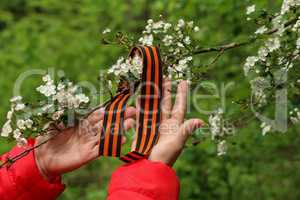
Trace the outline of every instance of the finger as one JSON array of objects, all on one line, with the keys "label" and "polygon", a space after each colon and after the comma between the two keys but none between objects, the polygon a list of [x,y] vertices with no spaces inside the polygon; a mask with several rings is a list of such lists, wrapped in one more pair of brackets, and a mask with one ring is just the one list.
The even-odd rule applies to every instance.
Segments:
[{"label": "finger", "polygon": [[126,143],[127,140],[125,136],[122,136],[121,141],[121,143],[122,145]]},{"label": "finger", "polygon": [[[101,108],[97,110],[89,116],[87,120],[90,122],[88,123],[94,124],[98,123],[101,120],[103,120],[105,111],[105,108]],[[133,107],[128,107],[125,111],[125,118],[135,118],[136,114],[136,109]]]},{"label": "finger", "polygon": [[171,80],[167,79],[165,79],[163,85],[163,97],[161,102],[161,106],[162,120],[165,120],[169,118],[171,113],[172,105],[172,84]]},{"label": "finger", "polygon": [[172,114],[172,118],[173,118],[179,121],[178,122],[182,123],[184,120],[184,118],[186,110],[187,102],[188,86],[188,82],[186,81],[182,81],[178,84],[176,98],[175,103],[173,107]]},{"label": "finger", "polygon": [[131,151],[134,151],[136,147],[137,140],[135,139],[137,138],[136,135],[134,135],[132,141],[131,147]]},{"label": "finger", "polygon": [[186,121],[185,121],[182,126],[180,132],[183,137],[184,141],[197,129],[203,126],[204,124],[204,122],[202,120],[198,119],[190,119]]},{"label": "finger", "polygon": [[92,113],[87,119],[91,124],[94,124],[100,121],[101,120],[103,120],[105,111],[105,108],[103,107],[101,108],[100,108]]},{"label": "finger", "polygon": [[134,107],[128,107],[125,112],[125,119],[130,118],[134,118],[135,120],[136,116],[136,108]]},{"label": "finger", "polygon": [[127,131],[132,128],[134,128],[135,124],[135,120],[131,118],[127,119],[124,121],[124,127],[125,131]]}]

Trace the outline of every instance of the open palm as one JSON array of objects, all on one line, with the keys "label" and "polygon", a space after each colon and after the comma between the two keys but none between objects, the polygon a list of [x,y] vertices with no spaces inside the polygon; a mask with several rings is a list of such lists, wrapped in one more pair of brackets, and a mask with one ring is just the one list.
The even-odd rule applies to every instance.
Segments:
[{"label": "open palm", "polygon": [[[76,127],[67,129],[64,130],[51,139],[45,144],[35,150],[35,154],[37,163],[43,175],[49,177],[59,175],[63,173],[69,172],[78,168],[92,160],[96,159],[99,155],[99,145],[100,135],[102,127],[102,122],[104,115],[103,109],[99,109],[93,113],[86,119],[82,120]],[[126,118],[124,124],[126,130],[132,127],[134,123],[135,109],[131,107],[126,109]],[[37,144],[43,141],[47,138],[43,137],[37,137]]]}]

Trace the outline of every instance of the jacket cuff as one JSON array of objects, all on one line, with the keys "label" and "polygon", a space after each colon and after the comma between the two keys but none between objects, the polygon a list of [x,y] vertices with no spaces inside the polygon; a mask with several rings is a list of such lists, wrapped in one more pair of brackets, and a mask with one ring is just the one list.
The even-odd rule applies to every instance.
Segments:
[{"label": "jacket cuff", "polygon": [[[44,179],[40,172],[38,168],[35,160],[34,151],[30,151],[28,155],[18,160],[6,169],[10,172],[11,176],[15,183],[15,186],[18,188],[17,191],[24,191],[24,193],[28,193],[32,199],[56,199],[63,191],[65,187],[61,182],[61,176],[57,177],[50,181]],[[16,147],[7,155],[10,157],[17,155],[25,150],[24,148]],[[29,140],[27,148],[33,147],[35,140]],[[45,198],[45,194],[47,194],[47,198]]]},{"label": "jacket cuff", "polygon": [[117,194],[121,194],[128,191],[128,194],[133,193],[137,193],[144,196],[146,200],[147,198],[154,199],[174,200],[178,199],[179,193],[179,180],[176,175],[175,171],[170,167],[160,162],[153,162],[143,159],[136,162],[130,164],[126,164],[119,168],[113,173],[110,184],[108,193],[110,197],[114,197],[111,199],[117,199]]}]

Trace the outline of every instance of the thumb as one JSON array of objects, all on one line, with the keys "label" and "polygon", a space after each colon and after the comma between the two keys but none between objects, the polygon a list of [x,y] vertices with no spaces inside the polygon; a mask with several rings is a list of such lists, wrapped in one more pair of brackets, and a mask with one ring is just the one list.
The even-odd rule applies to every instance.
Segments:
[{"label": "thumb", "polygon": [[183,124],[182,127],[181,131],[182,129],[181,133],[184,137],[186,139],[197,129],[203,126],[204,122],[202,120],[198,119],[188,119],[190,120],[186,120]]}]

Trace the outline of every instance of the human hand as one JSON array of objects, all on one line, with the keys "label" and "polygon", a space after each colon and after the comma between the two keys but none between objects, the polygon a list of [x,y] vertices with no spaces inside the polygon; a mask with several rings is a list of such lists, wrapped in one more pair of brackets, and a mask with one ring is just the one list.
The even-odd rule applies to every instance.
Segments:
[{"label": "human hand", "polygon": [[[104,109],[99,109],[93,113],[86,119],[82,120],[76,127],[72,128],[65,129],[56,135],[46,143],[39,147],[35,149],[35,156],[36,162],[41,173],[45,178],[49,178],[54,177],[61,174],[72,171],[91,161],[95,159],[99,156],[99,145],[100,135],[102,127],[102,122],[104,115]],[[135,109],[136,108],[130,107],[126,109],[126,118],[124,122],[124,126],[126,131],[134,125]],[[41,136],[36,139],[36,145],[46,140],[45,136]]]},{"label": "human hand", "polygon": [[[187,81],[181,81],[178,85],[176,99],[174,105],[172,109],[172,88],[172,84],[170,80],[165,80],[163,87],[163,98],[161,104],[161,108],[162,118],[161,123],[159,129],[160,135],[159,139],[157,143],[153,148],[149,156],[149,160],[154,161],[159,161],[171,166],[173,165],[179,156],[188,138],[192,132],[199,128],[204,124],[202,120],[198,119],[191,119],[184,121],[186,111],[187,103],[187,96],[189,88],[189,85]],[[136,149],[135,148],[135,140],[132,146],[132,150]]]}]

